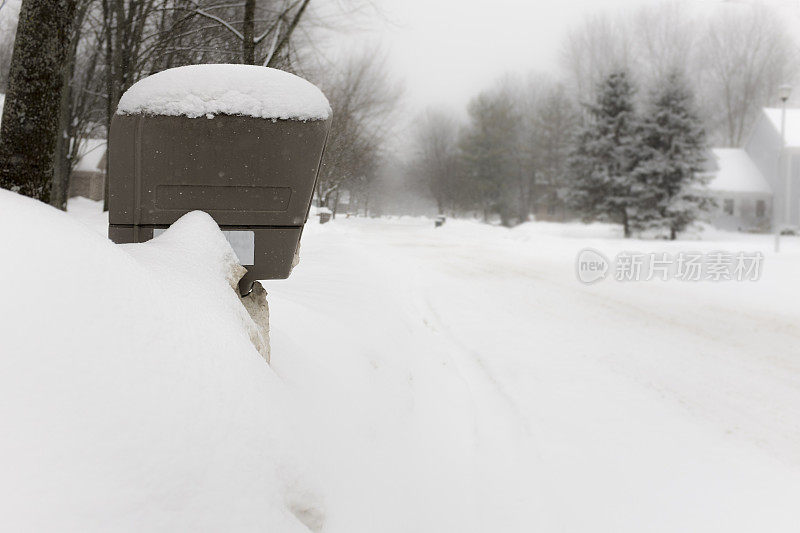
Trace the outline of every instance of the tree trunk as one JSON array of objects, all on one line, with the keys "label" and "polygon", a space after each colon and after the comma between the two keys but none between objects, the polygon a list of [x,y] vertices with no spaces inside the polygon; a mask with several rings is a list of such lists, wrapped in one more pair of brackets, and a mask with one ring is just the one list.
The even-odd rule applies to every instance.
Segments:
[{"label": "tree trunk", "polygon": [[339,200],[339,194],[337,190],[336,194],[335,199],[333,202],[332,215],[332,219],[336,220],[335,219],[338,210]]},{"label": "tree trunk", "polygon": [[[104,26],[105,64],[106,100],[106,131],[107,139],[110,135],[110,125],[115,109],[115,103],[113,100],[114,92],[113,69],[114,71],[112,33],[113,17],[109,3],[110,0],[103,0],[102,7]],[[109,173],[109,158],[106,158],[106,162],[104,186],[104,196],[103,211],[108,211]]]},{"label": "tree trunk", "polygon": [[670,230],[670,240],[676,240],[677,234],[675,227],[671,227]]},{"label": "tree trunk", "polygon": [[[51,205],[66,212],[69,190],[69,183],[72,166],[70,162],[71,146],[70,148],[71,131],[72,79],[74,74],[77,49],[80,39],[80,28],[89,3],[83,3],[77,15],[73,18],[70,33],[70,41],[62,75],[62,91],[60,101],[58,133],[54,161],[54,174],[51,192]],[[76,144],[79,139],[75,139]]]},{"label": "tree trunk", "polygon": [[499,213],[501,220],[501,225],[508,228],[513,227],[512,218],[511,214],[512,210],[510,206],[504,205],[500,206]]},{"label": "tree trunk", "polygon": [[0,186],[49,203],[53,176],[53,163],[58,133],[59,111],[63,81],[62,75],[67,53],[70,30],[75,8],[75,0],[23,0],[20,11],[0,134]]},{"label": "tree trunk", "polygon": [[624,233],[624,238],[630,238],[631,236],[630,225],[628,216],[626,208],[621,211],[622,217],[622,222]]},{"label": "tree trunk", "polygon": [[529,202],[526,196],[528,196],[526,191],[525,182],[524,178],[520,178],[518,184],[519,182],[518,215],[519,219],[519,223],[523,223],[528,221],[530,213],[528,207]]},{"label": "tree trunk", "polygon": [[535,202],[536,198],[535,196],[536,192],[535,188],[536,180],[536,172],[534,171],[529,178],[528,183],[527,208],[529,217],[528,216],[528,220],[530,220],[530,215],[535,215]]},{"label": "tree trunk", "polygon": [[65,211],[67,202],[70,172],[69,156],[70,150],[70,138],[68,133],[70,120],[70,111],[71,89],[70,85],[71,69],[69,65],[64,69],[62,91],[59,108],[58,132],[54,157],[54,171],[50,202],[52,206]]},{"label": "tree trunk", "polygon": [[[128,54],[125,50],[125,33],[130,31],[129,25],[126,20],[125,5],[124,0],[102,0],[105,31],[104,30],[106,52],[105,56],[106,70],[106,93],[107,102],[106,131],[107,137],[110,132],[110,124],[123,91],[125,78],[129,76],[128,69],[130,65]],[[106,160],[106,176],[104,186],[104,203],[103,210],[108,212],[108,195],[109,173],[108,157]]]},{"label": "tree trunk", "polygon": [[255,64],[255,38],[254,34],[255,24],[255,0],[246,0],[244,8],[242,50],[242,63],[251,65]]},{"label": "tree trunk", "polygon": [[272,52],[265,65],[269,67],[274,66],[279,59],[280,52],[288,44],[306,9],[311,0],[302,0],[302,3],[290,23],[284,34],[277,43]]}]

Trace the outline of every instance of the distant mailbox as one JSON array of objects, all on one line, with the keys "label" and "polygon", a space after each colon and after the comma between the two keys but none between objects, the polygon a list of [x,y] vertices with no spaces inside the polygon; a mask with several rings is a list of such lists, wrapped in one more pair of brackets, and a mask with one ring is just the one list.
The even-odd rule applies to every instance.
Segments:
[{"label": "distant mailbox", "polygon": [[[239,286],[245,294],[254,281],[260,279],[280,279],[288,277],[308,213],[330,124],[330,109],[321,92],[303,79],[274,69],[241,65],[201,65],[167,70],[135,84],[120,102],[120,111],[112,119],[109,142],[109,237],[116,243],[144,242],[152,238],[190,210],[202,210],[213,216],[248,271]],[[300,88],[308,93],[298,95]]]}]

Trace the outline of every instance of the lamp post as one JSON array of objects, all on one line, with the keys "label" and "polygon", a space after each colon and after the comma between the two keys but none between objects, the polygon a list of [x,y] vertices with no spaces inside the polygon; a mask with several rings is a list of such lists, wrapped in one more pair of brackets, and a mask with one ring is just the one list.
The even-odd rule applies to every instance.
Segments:
[{"label": "lamp post", "polygon": [[[779,157],[779,172],[782,173],[785,180],[785,223],[788,227],[791,222],[791,202],[790,198],[791,192],[791,176],[788,170],[789,165],[785,153],[785,133],[786,111],[786,103],[791,94],[792,88],[790,85],[781,85],[778,89],[778,95],[782,103],[781,120],[781,143]],[[775,251],[778,252],[780,248],[779,244],[781,231],[781,226],[777,223],[778,213],[774,213],[773,217],[776,221]]]}]

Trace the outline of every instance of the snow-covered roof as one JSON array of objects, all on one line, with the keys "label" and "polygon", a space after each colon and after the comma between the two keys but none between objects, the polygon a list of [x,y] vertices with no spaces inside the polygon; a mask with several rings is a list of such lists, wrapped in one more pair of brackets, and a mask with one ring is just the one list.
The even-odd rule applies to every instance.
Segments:
[{"label": "snow-covered roof", "polygon": [[713,148],[711,152],[708,171],[703,173],[712,176],[707,188],[715,191],[730,192],[739,192],[771,194],[772,190],[762,174],[745,150],[737,148]]},{"label": "snow-covered roof", "polygon": [[166,70],[143,79],[135,84],[122,96],[117,109],[118,114],[146,114],[176,116],[184,115],[191,118],[217,114],[240,115],[273,119],[324,120],[330,116],[331,110],[328,100],[315,85],[291,73],[266,67],[236,64],[206,64],[179,67]]},{"label": "snow-covered roof", "polygon": [[106,139],[85,139],[81,144],[79,152],[79,158],[74,166],[74,170],[81,171],[95,172],[99,170],[104,170],[101,165],[106,149]]},{"label": "snow-covered roof", "polygon": [[[800,108],[786,108],[785,139],[785,146],[790,147],[800,147]],[[770,124],[775,128],[776,132],[780,133],[781,129],[781,120],[782,110],[779,108],[764,108],[763,112]]]}]

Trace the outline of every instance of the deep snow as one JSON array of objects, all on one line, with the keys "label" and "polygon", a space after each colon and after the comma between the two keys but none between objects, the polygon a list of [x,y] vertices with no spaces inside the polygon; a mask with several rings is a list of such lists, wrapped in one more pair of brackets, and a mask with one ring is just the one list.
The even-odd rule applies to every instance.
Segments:
[{"label": "deep snow", "polygon": [[[269,523],[269,531],[316,530],[332,532],[485,531],[639,532],[644,531],[796,531],[800,516],[800,362],[797,293],[800,242],[785,238],[781,255],[771,253],[772,237],[706,231],[689,242],[625,241],[612,226],[534,223],[509,230],[455,219],[435,230],[430,219],[339,219],[321,226],[312,217],[304,233],[300,263],[289,280],[266,282],[271,309],[272,367],[267,367],[252,348],[218,271],[204,278],[180,260],[179,247],[203,248],[177,232],[172,243],[116,247],[51,210],[33,215],[16,200],[13,226],[2,219],[2,251],[17,250],[3,265],[2,338],[16,340],[2,356],[2,419],[14,437],[2,439],[0,490],[1,515],[76,530],[249,530]],[[619,251],[761,251],[766,256],[762,278],[756,282],[602,282],[588,287],[575,280],[576,252],[589,245],[611,257]],[[92,202],[71,201],[72,217],[103,233],[106,223]],[[29,215],[39,221],[29,230],[19,221]]]},{"label": "deep snow", "polygon": [[[340,218],[331,224],[311,226],[305,238],[301,265],[287,283],[274,285],[271,294],[276,372],[307,388],[308,399],[335,413],[347,410],[336,405],[360,379],[338,379],[339,392],[322,398],[312,392],[326,387],[323,376],[312,381],[317,352],[337,353],[336,361],[374,365],[374,378],[407,373],[414,412],[443,411],[437,434],[403,434],[384,419],[380,426],[418,444],[423,457],[410,453],[374,466],[368,489],[339,493],[339,508],[351,508],[353,530],[368,531],[371,524],[357,513],[362,501],[379,500],[391,516],[405,506],[442,519],[460,514],[461,524],[421,520],[405,531],[794,531],[800,521],[800,351],[798,347],[800,308],[790,294],[797,291],[800,245],[785,238],[780,256],[771,253],[772,237],[706,231],[706,240],[675,242],[617,240],[618,227],[598,225],[534,223],[510,230],[452,219],[436,230],[432,221],[415,219],[373,220]],[[619,251],[735,250],[762,251],[766,256],[762,280],[748,283],[604,282],[588,287],[575,280],[574,260],[578,250],[590,245],[612,256]],[[432,468],[428,461],[456,430],[469,437],[451,450],[441,447],[454,470]],[[310,340],[291,316],[312,317],[321,334]],[[378,417],[383,390],[370,393]],[[438,506],[441,493],[457,499],[451,507]],[[309,361],[298,370],[298,357]]]},{"label": "deep snow", "polygon": [[248,338],[254,325],[231,288],[234,254],[211,218],[199,212],[187,215],[151,244],[117,246],[64,213],[0,189],[0,481],[0,531],[308,531],[294,514],[309,505],[302,479],[303,462],[294,443],[280,436],[290,434],[284,384],[266,365]]},{"label": "deep snow", "polygon": [[239,115],[273,119],[324,120],[330,116],[331,108],[325,96],[315,85],[291,73],[267,67],[237,64],[203,64],[171,68],[142,79],[129,88],[120,99],[117,109],[118,114],[142,114],[177,116],[183,115],[193,118],[218,114]]}]

